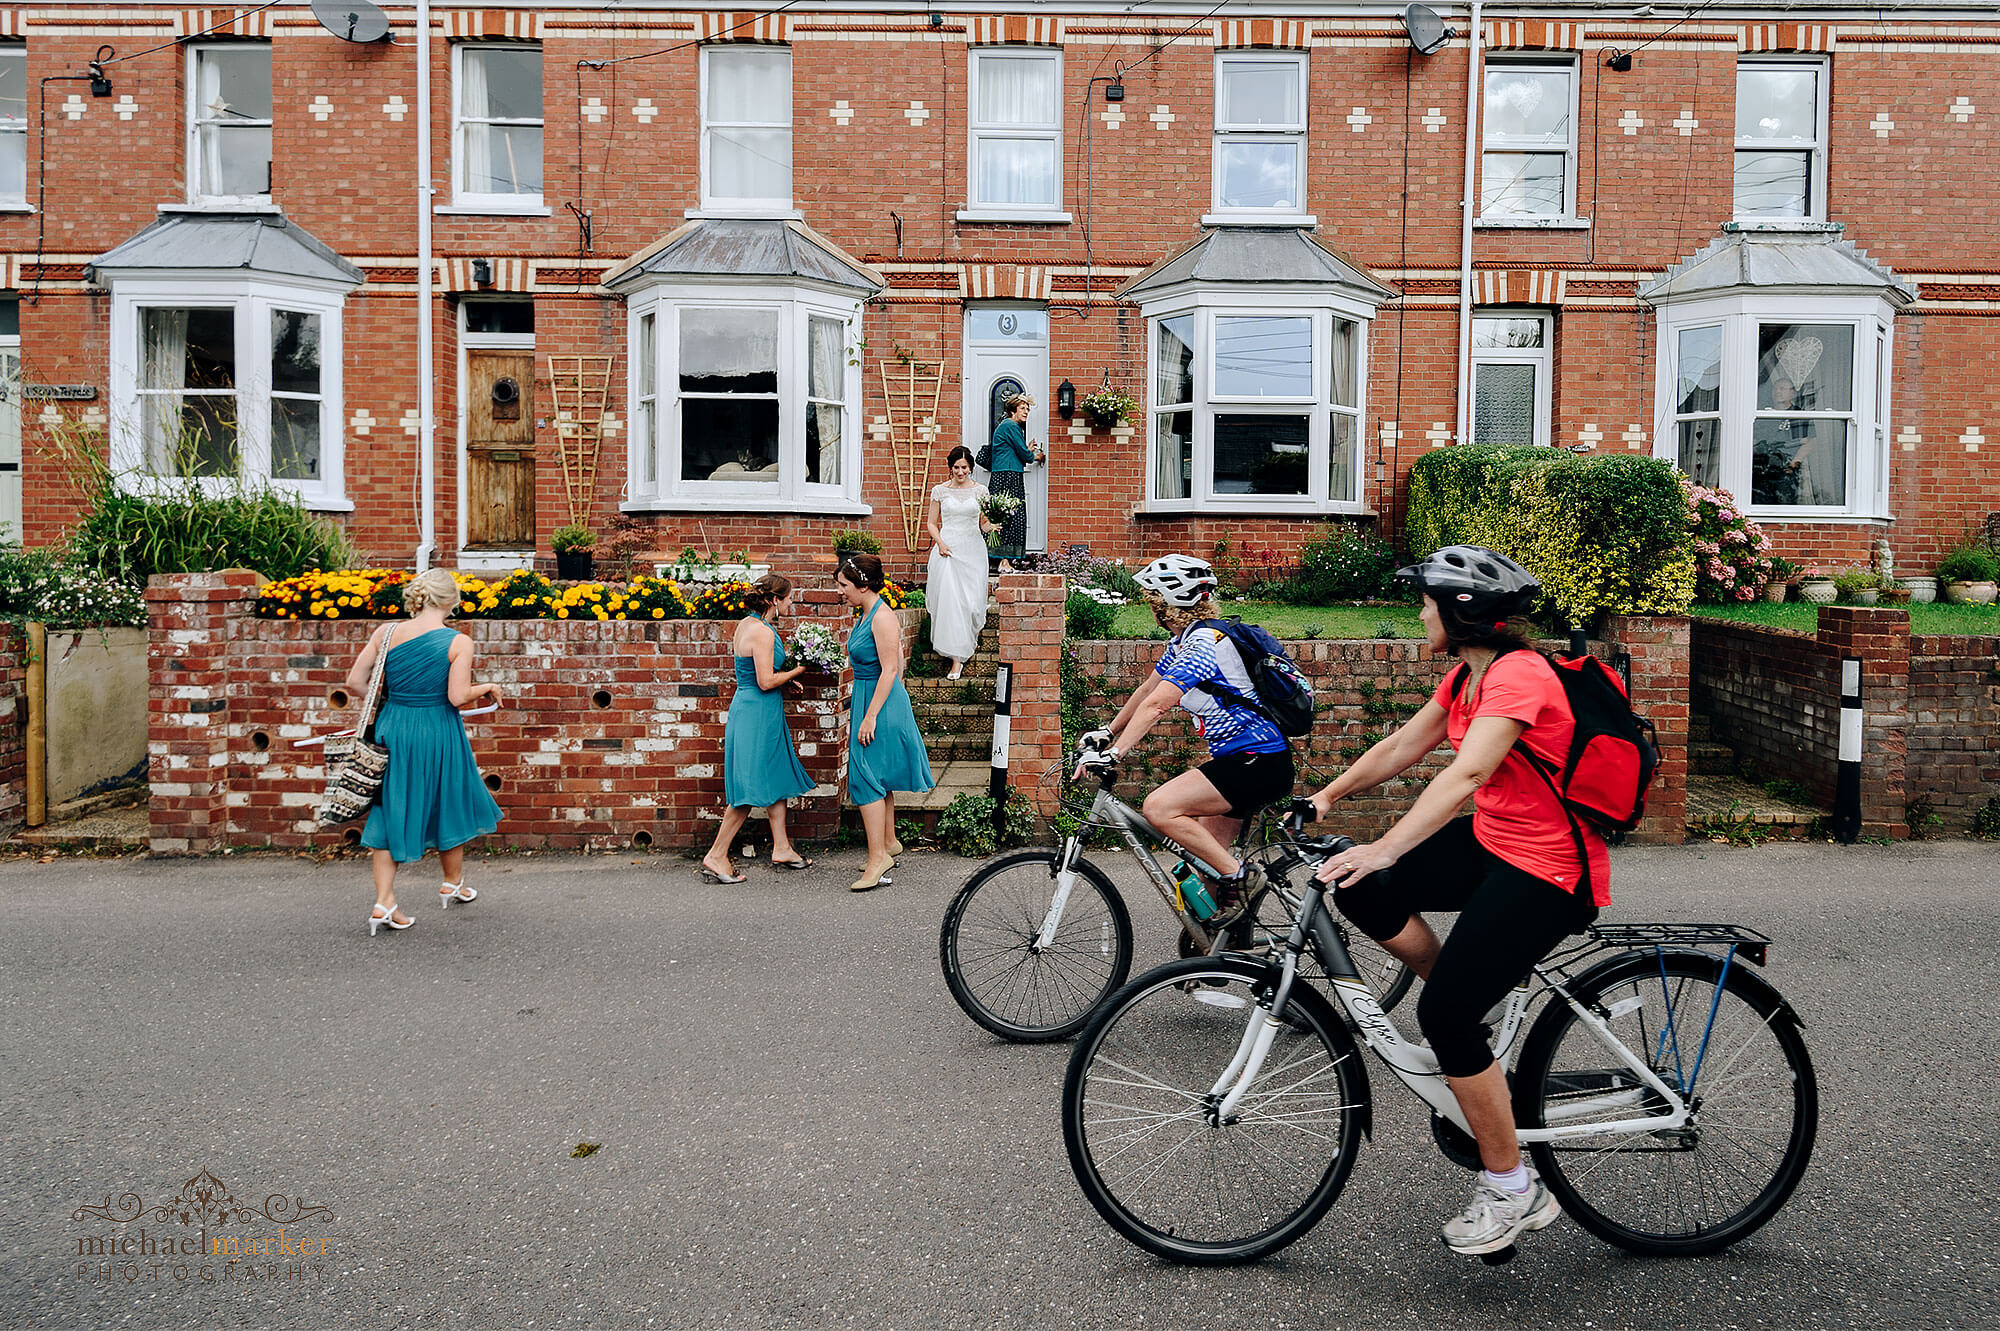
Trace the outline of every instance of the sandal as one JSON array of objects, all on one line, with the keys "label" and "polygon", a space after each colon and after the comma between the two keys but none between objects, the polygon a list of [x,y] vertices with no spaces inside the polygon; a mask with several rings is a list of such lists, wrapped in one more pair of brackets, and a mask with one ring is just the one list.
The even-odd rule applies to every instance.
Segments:
[{"label": "sandal", "polygon": [[802,871],[812,868],[816,862],[811,859],[805,858],[788,860],[773,859],[768,862],[776,869],[791,871]]},{"label": "sandal", "polygon": [[747,882],[747,876],[740,873],[724,875],[704,865],[698,870],[699,876],[719,885],[733,885]]}]

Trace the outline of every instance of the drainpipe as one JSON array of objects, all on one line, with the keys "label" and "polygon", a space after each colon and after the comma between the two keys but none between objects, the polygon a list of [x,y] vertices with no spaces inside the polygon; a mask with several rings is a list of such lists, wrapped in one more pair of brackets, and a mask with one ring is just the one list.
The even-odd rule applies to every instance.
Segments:
[{"label": "drainpipe", "polygon": [[420,541],[413,560],[418,573],[427,570],[436,551],[434,421],[432,201],[431,32],[429,0],[416,0],[417,50],[416,119],[418,128],[416,177],[418,257],[418,441],[421,484]]},{"label": "drainpipe", "polygon": [[1472,0],[1469,21],[1468,81],[1460,265],[1459,320],[1457,362],[1457,384],[1456,443],[1470,443],[1471,409],[1471,385],[1472,251],[1475,208],[1474,183],[1480,132],[1481,90],[1480,70],[1482,39],[1481,11],[1483,0]]}]

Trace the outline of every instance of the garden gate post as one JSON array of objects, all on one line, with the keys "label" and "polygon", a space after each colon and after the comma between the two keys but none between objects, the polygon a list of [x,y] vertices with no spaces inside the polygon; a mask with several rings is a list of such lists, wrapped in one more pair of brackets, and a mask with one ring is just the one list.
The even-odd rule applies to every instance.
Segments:
[{"label": "garden gate post", "polygon": [[263,579],[251,570],[233,569],[207,573],[154,576],[145,592],[148,609],[150,844],[154,852],[202,853],[227,843],[230,743],[228,695],[232,641],[251,608]]}]

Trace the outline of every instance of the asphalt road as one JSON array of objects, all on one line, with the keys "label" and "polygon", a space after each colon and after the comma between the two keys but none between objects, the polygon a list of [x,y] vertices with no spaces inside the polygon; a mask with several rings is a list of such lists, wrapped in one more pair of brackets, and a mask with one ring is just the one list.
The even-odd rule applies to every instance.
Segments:
[{"label": "asphalt road", "polygon": [[[367,938],[365,865],[272,857],[0,863],[0,1124],[0,1324],[9,1327],[1479,1327],[1990,1326],[2000,1322],[1994,1124],[2000,848],[1969,842],[1888,847],[1698,846],[1618,852],[1612,919],[1731,919],[1760,926],[1779,940],[1767,973],[1805,1016],[1824,1106],[1817,1155],[1795,1199],[1767,1228],[1723,1255],[1683,1262],[1629,1258],[1565,1222],[1529,1239],[1515,1264],[1492,1269],[1443,1251],[1436,1227],[1464,1202],[1468,1178],[1434,1152],[1415,1102],[1378,1072],[1376,1133],[1328,1220],[1283,1255],[1243,1269],[1191,1270],[1158,1263],[1110,1233],[1075,1189],[1062,1150],[1056,1102],[1067,1046],[1007,1047],[960,1015],[937,974],[936,925],[968,862],[917,852],[882,892],[850,896],[857,851],[813,872],[715,888],[672,857],[503,855],[472,864],[477,904],[440,913],[431,871],[407,883],[417,929]],[[236,1264],[267,1279],[201,1280],[201,1259],[79,1259],[79,1237],[193,1232],[151,1212],[204,1169],[251,1208],[275,1194],[331,1216],[284,1228],[326,1251]],[[1142,968],[1169,954],[1165,915],[1133,893]],[[130,1191],[149,1215],[130,1224],[72,1216],[85,1204],[117,1211]],[[211,1233],[276,1234],[260,1218]]]}]

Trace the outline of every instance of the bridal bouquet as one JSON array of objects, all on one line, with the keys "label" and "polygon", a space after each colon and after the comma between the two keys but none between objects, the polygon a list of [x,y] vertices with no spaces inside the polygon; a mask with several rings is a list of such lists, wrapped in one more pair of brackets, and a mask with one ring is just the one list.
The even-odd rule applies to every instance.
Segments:
[{"label": "bridal bouquet", "polygon": [[845,654],[844,649],[830,629],[818,623],[806,623],[798,626],[794,633],[791,645],[799,663],[815,671],[835,674],[843,667]]},{"label": "bridal bouquet", "polygon": [[989,547],[997,548],[1000,540],[1000,531],[1011,517],[1022,508],[1022,500],[1014,495],[1002,493],[990,493],[981,502],[983,515],[995,528],[986,534]]}]

